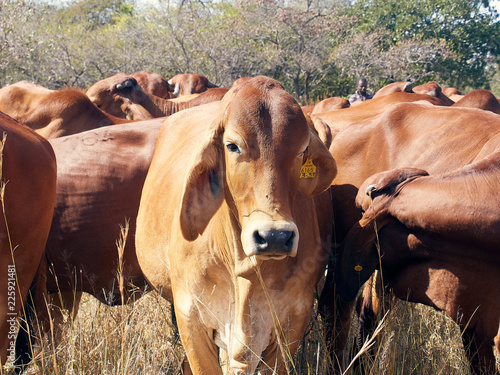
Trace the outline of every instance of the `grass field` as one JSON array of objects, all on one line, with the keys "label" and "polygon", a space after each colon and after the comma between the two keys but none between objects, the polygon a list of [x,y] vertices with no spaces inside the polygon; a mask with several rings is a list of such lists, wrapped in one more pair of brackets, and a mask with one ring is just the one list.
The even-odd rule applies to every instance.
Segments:
[{"label": "grass field", "polygon": [[[131,305],[112,307],[102,304],[92,297],[84,294],[77,320],[66,323],[64,336],[56,349],[46,340],[36,348],[37,354],[35,362],[29,367],[28,374],[86,374],[135,374],[139,375],[168,374],[179,374],[184,352],[171,324],[169,303],[152,291]],[[465,375],[469,373],[458,328],[448,317],[425,306],[401,302],[397,302],[385,319],[383,328],[373,346],[374,355],[363,354],[359,359],[363,370],[349,369],[345,374],[434,374]],[[323,326],[313,313],[308,333],[295,358],[295,369],[289,372],[293,374],[325,374],[328,363],[324,347]],[[349,362],[356,353],[346,354],[345,363]],[[350,337],[350,347],[355,341]]]}]

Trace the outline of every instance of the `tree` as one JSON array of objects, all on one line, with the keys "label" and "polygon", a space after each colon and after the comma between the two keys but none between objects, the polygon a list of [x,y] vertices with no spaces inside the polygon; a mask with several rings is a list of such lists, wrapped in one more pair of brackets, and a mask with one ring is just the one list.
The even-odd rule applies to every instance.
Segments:
[{"label": "tree", "polygon": [[498,56],[500,49],[500,26],[497,15],[489,6],[489,1],[485,0],[410,0],[403,2],[395,0],[358,0],[350,10],[351,14],[359,18],[355,31],[370,33],[386,29],[390,36],[387,42],[391,45],[399,44],[408,39],[418,37],[424,42],[430,41],[429,45],[436,41],[444,41],[454,56],[449,55],[433,65],[434,74],[428,78],[440,79],[456,87],[474,87],[487,86],[489,76],[486,67],[492,56]]},{"label": "tree", "polygon": [[133,0],[76,0],[58,6],[17,0],[0,0],[0,85],[26,79],[53,89],[75,84],[84,88],[117,72],[131,73],[146,69],[162,74],[168,78],[178,73],[198,73],[206,75],[211,81],[229,87],[238,77],[262,74],[279,80],[299,101],[306,102],[312,97],[345,96],[351,92],[357,75],[369,76],[372,87],[385,84],[390,80],[434,80],[461,88],[487,88],[491,76],[497,71],[500,41],[499,25],[496,14],[486,11],[487,1],[473,0],[410,0],[403,2],[392,0],[359,0],[351,4],[344,0],[162,0],[147,7],[136,7]]}]

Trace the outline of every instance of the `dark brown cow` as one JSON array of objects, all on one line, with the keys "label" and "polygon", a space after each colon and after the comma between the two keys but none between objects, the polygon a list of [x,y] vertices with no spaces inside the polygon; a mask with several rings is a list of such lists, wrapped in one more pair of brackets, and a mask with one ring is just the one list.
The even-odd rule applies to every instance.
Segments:
[{"label": "dark brown cow", "polygon": [[[91,101],[102,110],[114,116],[123,118],[126,116],[137,120],[141,119],[154,118],[168,116],[183,109],[214,101],[220,101],[224,95],[229,90],[225,88],[214,88],[202,93],[194,99],[184,102],[175,102],[148,94],[138,85],[136,79],[123,73],[118,74],[98,82],[88,89],[87,94]],[[131,109],[137,107],[143,108],[141,112],[146,116],[135,116]]]},{"label": "dark brown cow", "polygon": [[[472,109],[435,106],[413,103],[402,103],[393,106],[385,112],[368,120],[350,125],[336,135],[332,142],[330,149],[338,164],[339,172],[331,188],[334,207],[337,248],[353,225],[360,219],[360,214],[354,203],[357,192],[363,181],[373,174],[395,168],[407,167],[424,168],[431,174],[447,172],[464,166],[472,162],[491,138],[500,132],[500,118],[495,114]],[[332,294],[333,273],[329,273],[325,291],[321,298],[321,304],[328,310],[333,311],[334,298]],[[365,306],[361,319],[361,323],[370,317],[366,315],[369,306]]]},{"label": "dark brown cow", "polygon": [[455,103],[452,107],[460,107],[477,108],[493,112],[493,113],[500,114],[500,104],[496,97],[488,90],[474,90]]},{"label": "dark brown cow", "polygon": [[315,285],[322,275],[329,251],[331,228],[331,207],[328,193],[319,194],[329,187],[336,171],[335,162],[324,145],[310,129],[299,106],[278,82],[265,77],[255,77],[247,83],[231,90],[221,102],[189,109],[168,118],[160,133],[154,157],[144,187],[137,221],[136,244],[139,263],[149,283],[174,305],[182,342],[194,374],[222,374],[217,348],[223,352],[225,373],[253,374],[261,360],[260,373],[287,374],[283,354],[293,357],[309,321]]},{"label": "dark brown cow", "polygon": [[32,83],[23,81],[0,88],[0,110],[32,129],[47,139],[55,138],[109,125],[128,122],[128,121],[107,114],[98,109],[81,90],[72,88],[57,90],[50,90]]},{"label": "dark brown cow", "polygon": [[404,92],[413,93],[413,84],[410,82],[405,81],[407,82],[394,82],[387,85],[381,88],[374,94],[373,98],[379,97],[381,96],[388,95],[395,92]]},{"label": "dark brown cow", "polygon": [[[0,112],[0,129],[4,135],[1,147],[1,164],[0,177],[3,214],[0,220],[0,265],[2,269],[0,275],[0,365],[5,364],[8,355],[14,355],[14,344],[16,336],[16,318],[27,304],[27,297],[30,286],[34,282],[32,296],[36,305],[43,306],[46,297],[45,293],[44,272],[46,267],[44,253],[46,240],[48,235],[53,212],[56,193],[56,160],[49,143],[30,129],[16,122],[11,118]],[[40,315],[39,322],[47,323]]]},{"label": "dark brown cow", "polygon": [[[339,292],[347,299],[354,299],[359,287],[380,264],[384,282],[399,299],[425,304],[444,311],[460,326],[465,349],[470,359],[471,369],[475,374],[499,374],[491,345],[495,345],[500,356],[500,298],[494,286],[500,283],[500,168],[500,135],[496,132],[471,163],[452,172],[427,176],[426,171],[414,169],[398,169],[374,175],[362,184],[357,197],[357,204],[364,212],[362,219],[349,231],[336,273]],[[380,246],[380,256],[375,245],[376,237]]]},{"label": "dark brown cow", "polygon": [[199,74],[177,74],[167,82],[172,86],[180,85],[180,89],[179,96],[187,95],[204,92],[212,88],[217,88],[218,86],[209,81],[207,77]]},{"label": "dark brown cow", "polygon": [[148,93],[155,96],[166,99],[171,99],[176,97],[177,95],[174,94],[174,87],[168,83],[166,78],[159,74],[158,74],[146,70],[134,73],[130,76],[134,77],[143,90]]}]

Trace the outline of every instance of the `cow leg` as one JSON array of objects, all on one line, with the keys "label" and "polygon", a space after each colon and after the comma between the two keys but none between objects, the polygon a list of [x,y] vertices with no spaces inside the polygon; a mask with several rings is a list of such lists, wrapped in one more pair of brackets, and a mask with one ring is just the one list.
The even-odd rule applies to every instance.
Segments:
[{"label": "cow leg", "polygon": [[200,374],[223,375],[218,359],[218,348],[213,339],[213,333],[206,331],[204,326],[200,323],[200,319],[197,314],[185,315],[183,311],[179,311],[177,305],[174,305],[181,341],[185,350],[188,364],[186,360],[183,364],[183,374],[189,374],[191,373],[196,375]]},{"label": "cow leg", "polygon": [[16,338],[15,347],[16,358],[14,363],[15,367],[15,373],[18,374],[22,373],[30,363],[32,360],[32,345],[37,339],[35,332],[34,321],[35,317],[34,317],[32,312],[28,312],[28,314],[25,318],[20,320],[19,330]]},{"label": "cow leg", "polygon": [[184,358],[181,367],[181,374],[184,375],[192,375],[193,373],[190,366],[187,356],[184,356]]},{"label": "cow leg", "polygon": [[[480,374],[499,374],[496,364],[495,355],[494,357],[492,346],[489,344],[490,340],[485,340],[483,336],[478,334],[474,329],[468,329],[463,332],[462,339],[467,356],[470,362],[470,366],[472,373],[479,375]],[[497,336],[495,339],[495,345],[497,342]]]},{"label": "cow leg", "polygon": [[330,354],[331,368],[331,373],[342,373],[341,369],[343,358],[343,352],[346,344],[350,326],[352,309],[354,308],[354,302],[346,302],[338,295],[334,284],[333,265],[330,265],[330,270],[327,274],[325,285],[320,297],[318,310],[325,325],[325,335],[326,345]]},{"label": "cow leg", "polygon": [[16,374],[22,373],[32,360],[32,346],[39,338],[38,334],[45,332],[50,325],[49,316],[47,313],[47,288],[46,290],[47,280],[46,275],[47,265],[46,258],[42,256],[37,272],[29,290],[24,306],[23,317],[20,321],[18,333],[15,342],[15,358],[14,365]]},{"label": "cow leg", "polygon": [[[283,374],[288,374],[285,362],[284,362],[282,357],[283,355],[280,350],[277,340],[274,340],[264,351],[262,354],[263,360],[264,363],[261,363],[259,373],[260,375]],[[295,351],[291,352],[295,354]]]},{"label": "cow leg", "polygon": [[[77,314],[82,293],[63,292],[59,295],[49,295],[50,316],[52,319],[52,325],[47,321],[39,321],[46,316],[48,321],[47,307],[45,302],[38,302],[36,309],[36,318],[35,315],[35,308],[32,303],[32,297],[28,296],[26,319],[20,320],[20,326],[16,340],[16,359],[15,363],[16,369],[16,373],[22,373],[26,367],[32,360],[32,347],[38,338],[37,333],[49,335],[49,339],[56,347],[62,338],[64,320],[62,312],[63,301],[69,302],[74,299],[72,305],[74,306],[70,315],[73,320]],[[41,327],[36,323],[42,323]]]},{"label": "cow leg", "polygon": [[11,317],[7,315],[7,304],[6,299],[2,298],[4,296],[0,296],[0,301],[2,308],[0,312],[0,345],[0,366],[2,366],[6,363],[9,349],[10,349],[11,340],[9,337],[11,323],[7,320]]}]

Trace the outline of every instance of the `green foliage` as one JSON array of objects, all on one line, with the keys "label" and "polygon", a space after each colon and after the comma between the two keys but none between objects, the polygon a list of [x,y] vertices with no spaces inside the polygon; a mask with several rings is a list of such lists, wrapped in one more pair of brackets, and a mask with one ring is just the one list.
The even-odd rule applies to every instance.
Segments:
[{"label": "green foliage", "polygon": [[134,6],[132,0],[78,0],[57,12],[60,16],[60,22],[68,24],[80,24],[91,30],[108,25],[112,25],[118,23],[122,17],[133,15]]},{"label": "green foliage", "polygon": [[492,56],[498,56],[500,51],[500,26],[496,12],[492,9],[488,8],[489,2],[484,0],[410,0],[402,2],[395,0],[359,0],[348,12],[359,19],[354,32],[372,33],[385,29],[388,33],[388,38],[384,41],[389,45],[399,43],[411,37],[418,36],[425,40],[444,40],[455,56],[443,60],[433,68],[433,74],[428,76],[426,80],[434,79],[447,82],[451,86],[462,87],[467,86],[473,88],[486,87],[490,77],[486,68],[491,61]]},{"label": "green foliage", "polygon": [[281,81],[287,90],[304,102],[327,96],[348,96],[354,89],[356,76],[363,75],[369,77],[370,89],[374,91],[391,80],[437,81],[444,86],[454,86],[466,92],[471,89],[497,87],[493,77],[497,74],[500,39],[498,16],[484,0],[360,0],[350,3],[344,0],[159,0],[142,5],[132,0],[76,0],[56,6],[46,2],[28,3],[18,0],[0,0],[0,85],[26,79],[50,88],[59,88],[67,85],[90,86],[95,82],[118,72],[130,73],[146,69],[162,74],[168,78],[181,72],[205,74],[212,81],[227,87],[240,76],[267,75]]}]

